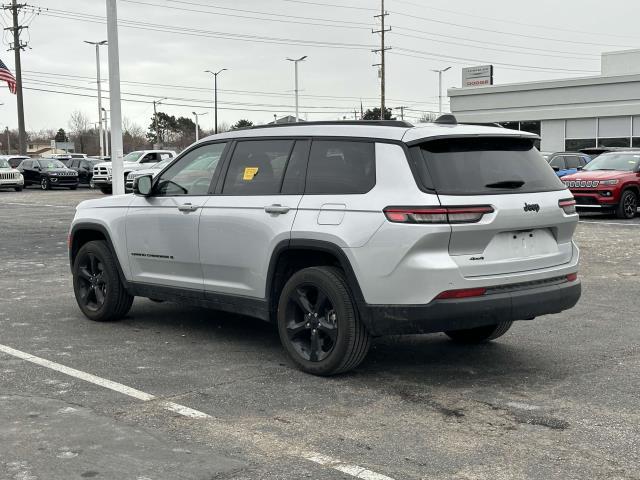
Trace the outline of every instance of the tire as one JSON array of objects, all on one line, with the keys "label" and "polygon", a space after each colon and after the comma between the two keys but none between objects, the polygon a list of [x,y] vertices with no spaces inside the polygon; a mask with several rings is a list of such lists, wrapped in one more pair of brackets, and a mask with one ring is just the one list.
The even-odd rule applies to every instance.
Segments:
[{"label": "tire", "polygon": [[631,190],[626,190],[622,193],[620,201],[616,209],[616,214],[617,218],[624,219],[630,219],[634,218],[637,212],[638,204],[638,198],[635,192]]},{"label": "tire", "polygon": [[23,189],[23,187],[19,186],[17,187],[16,187],[13,189],[17,192],[21,192]]},{"label": "tire", "polygon": [[43,177],[40,182],[41,189],[44,190],[49,190],[51,189],[51,185],[49,179],[45,177]]},{"label": "tire", "polygon": [[120,279],[116,261],[105,241],[91,241],[81,247],[75,259],[73,267],[73,284],[76,300],[81,310],[88,319],[95,321],[116,321],[125,316],[131,308],[134,297],[127,292]]},{"label": "tire", "polygon": [[110,187],[100,187],[100,191],[104,194],[111,194],[112,192],[112,188]]},{"label": "tire", "polygon": [[505,334],[510,328],[513,322],[509,321],[496,324],[468,329],[449,331],[444,332],[450,339],[457,343],[468,344],[478,344],[493,340],[498,338]]},{"label": "tire", "polygon": [[286,282],[281,293],[278,306],[277,321],[280,339],[287,355],[297,368],[312,375],[328,376],[346,372],[358,366],[366,356],[370,346],[370,335],[361,321],[344,275],[341,270],[333,267],[312,267],[298,271]]}]

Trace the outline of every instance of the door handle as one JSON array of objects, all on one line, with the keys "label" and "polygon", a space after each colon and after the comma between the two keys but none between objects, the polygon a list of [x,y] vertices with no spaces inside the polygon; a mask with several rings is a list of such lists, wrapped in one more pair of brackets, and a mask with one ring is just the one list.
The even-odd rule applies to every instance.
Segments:
[{"label": "door handle", "polygon": [[285,214],[289,212],[290,211],[290,207],[279,205],[281,204],[273,204],[275,205],[265,206],[263,210],[267,213],[274,214]]},{"label": "door handle", "polygon": [[190,203],[187,203],[183,204],[177,206],[178,210],[182,212],[192,212],[196,211],[199,207]]}]

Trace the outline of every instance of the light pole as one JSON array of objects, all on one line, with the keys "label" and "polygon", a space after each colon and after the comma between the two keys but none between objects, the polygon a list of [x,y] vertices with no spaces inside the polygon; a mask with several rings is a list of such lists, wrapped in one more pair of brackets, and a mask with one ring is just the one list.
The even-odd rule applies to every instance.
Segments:
[{"label": "light pole", "polygon": [[102,45],[106,45],[107,41],[105,40],[98,42],[85,41],[83,42],[91,45],[95,45],[96,58],[97,80],[98,102],[99,124],[99,136],[100,152],[100,156],[104,156],[103,124],[102,123],[102,108],[101,87],[100,62],[99,47]]},{"label": "light pole", "polygon": [[450,66],[443,69],[439,70],[436,69],[431,71],[438,73],[439,83],[439,92],[438,96],[439,100],[439,115],[441,116],[443,112],[442,107],[442,98],[443,100],[442,91],[442,74],[452,68],[451,66]]},{"label": "light pole", "polygon": [[200,113],[196,113],[195,111],[193,112],[192,112],[195,117],[195,141],[197,142],[199,139],[199,126],[198,117],[206,115],[209,112]]},{"label": "light pole", "polygon": [[217,98],[217,77],[221,72],[229,70],[224,68],[216,72],[209,70],[205,70],[205,73],[211,73],[214,77],[214,133],[217,135],[218,131]]},{"label": "light pole", "polygon": [[[160,136],[158,130],[157,117],[157,113],[156,108],[162,101],[166,100],[166,97],[162,98],[162,99],[153,101],[154,117],[154,129],[156,136],[156,145],[160,145]],[[154,148],[158,148],[155,146],[154,144]]]},{"label": "light pole", "polygon": [[298,96],[299,98],[298,79],[298,63],[305,60],[307,57],[306,55],[296,59],[287,58],[286,60],[290,61],[294,63],[295,75],[295,122],[297,123],[299,120],[299,101]]},{"label": "light pole", "polygon": [[[10,132],[8,126],[6,128],[7,146],[7,155],[10,155],[10,150],[11,146],[10,141]],[[2,105],[1,103],[0,105]]]},{"label": "light pole", "polygon": [[105,156],[109,156],[109,138],[108,117],[107,110],[104,108],[102,108],[103,118],[101,118],[101,121],[104,121],[105,128],[104,135],[104,154]]}]

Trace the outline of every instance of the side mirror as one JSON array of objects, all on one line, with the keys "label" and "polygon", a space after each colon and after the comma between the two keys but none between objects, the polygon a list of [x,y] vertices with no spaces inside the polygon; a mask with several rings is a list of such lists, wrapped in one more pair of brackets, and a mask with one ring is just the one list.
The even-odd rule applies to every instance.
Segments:
[{"label": "side mirror", "polygon": [[150,196],[152,189],[152,179],[153,179],[152,175],[144,175],[134,179],[133,190],[134,194],[144,196]]}]

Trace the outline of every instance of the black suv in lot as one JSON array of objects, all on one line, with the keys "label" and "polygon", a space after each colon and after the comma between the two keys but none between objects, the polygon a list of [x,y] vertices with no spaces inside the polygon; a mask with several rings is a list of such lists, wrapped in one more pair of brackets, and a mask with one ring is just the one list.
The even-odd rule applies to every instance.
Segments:
[{"label": "black suv in lot", "polygon": [[48,190],[55,186],[64,187],[74,190],[78,187],[78,173],[74,170],[68,169],[61,161],[54,159],[32,159],[28,160],[23,160],[18,167],[24,178],[24,186],[35,185],[39,185],[44,190]]},{"label": "black suv in lot", "polygon": [[93,167],[98,164],[105,161],[101,159],[81,158],[73,158],[67,162],[67,167],[77,172],[78,176],[78,180],[80,185],[85,185],[89,186],[93,176]]}]

